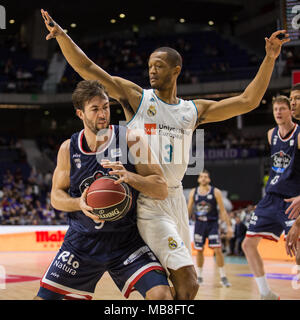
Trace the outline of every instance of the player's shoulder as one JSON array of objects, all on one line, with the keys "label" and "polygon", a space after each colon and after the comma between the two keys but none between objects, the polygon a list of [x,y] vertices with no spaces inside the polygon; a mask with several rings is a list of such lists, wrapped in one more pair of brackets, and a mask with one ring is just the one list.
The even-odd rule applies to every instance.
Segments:
[{"label": "player's shoulder", "polygon": [[70,149],[70,147],[71,139],[68,139],[63,142],[62,143],[60,147],[61,150],[65,150],[69,151]]},{"label": "player's shoulder", "polygon": [[194,195],[196,191],[196,188],[192,188],[190,191],[190,195]]},{"label": "player's shoulder", "polygon": [[268,135],[272,135],[274,131],[276,128],[277,127],[272,127],[274,128],[269,129],[267,133]]},{"label": "player's shoulder", "polygon": [[267,133],[268,140],[271,145],[271,138],[275,129],[276,129],[276,127],[272,127],[274,128],[269,129]]},{"label": "player's shoulder", "polygon": [[222,193],[220,189],[216,187],[212,186],[213,191],[215,196],[218,195],[216,196],[221,195],[222,195]]}]

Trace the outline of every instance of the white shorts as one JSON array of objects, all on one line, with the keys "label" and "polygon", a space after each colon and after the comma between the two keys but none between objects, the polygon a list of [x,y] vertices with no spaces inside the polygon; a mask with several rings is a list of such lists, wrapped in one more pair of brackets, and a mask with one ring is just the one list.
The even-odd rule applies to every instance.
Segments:
[{"label": "white shorts", "polygon": [[182,186],[168,189],[168,197],[164,200],[154,200],[141,194],[139,195],[137,203],[137,224],[141,236],[157,257],[168,273],[168,268],[175,270],[185,266],[193,265],[191,250],[191,241],[187,206],[183,191]]}]

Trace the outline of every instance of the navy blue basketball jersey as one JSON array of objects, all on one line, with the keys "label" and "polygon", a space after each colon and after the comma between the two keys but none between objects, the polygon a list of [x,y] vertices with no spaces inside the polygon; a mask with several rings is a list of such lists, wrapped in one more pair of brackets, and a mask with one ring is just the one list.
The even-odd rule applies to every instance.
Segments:
[{"label": "navy blue basketball jersey", "polygon": [[293,197],[299,195],[300,191],[300,153],[298,149],[298,135],[300,131],[300,128],[296,123],[294,129],[289,136],[283,139],[280,135],[278,126],[274,128],[271,139],[271,167],[268,181],[266,187],[266,193],[273,193],[288,197]]},{"label": "navy blue basketball jersey", "polygon": [[[101,167],[101,159],[107,159],[111,161],[120,161],[128,171],[135,172],[135,167],[129,161],[128,155],[129,151],[126,139],[126,128],[121,126],[111,125],[108,129],[111,133],[110,139],[102,151],[100,147],[96,152],[91,152],[88,147],[83,130],[72,135],[70,143],[70,160],[71,164],[70,173],[70,186],[69,193],[71,197],[80,197],[83,191],[94,181],[99,177],[107,175],[111,169]],[[132,205],[125,217],[115,221],[109,221],[102,223],[96,223],[81,211],[72,212],[68,213],[69,223],[71,227],[80,232],[90,234],[102,232],[123,232],[127,230],[136,228],[136,203],[138,191],[129,186],[132,193]]]},{"label": "navy blue basketball jersey", "polygon": [[199,191],[199,187],[196,188],[194,195],[194,209],[195,207],[194,214],[196,215],[196,219],[200,220],[201,221],[217,221],[219,216],[217,208],[217,203],[216,199],[214,195],[214,191],[215,187],[211,186],[209,192],[205,195],[200,195]]}]

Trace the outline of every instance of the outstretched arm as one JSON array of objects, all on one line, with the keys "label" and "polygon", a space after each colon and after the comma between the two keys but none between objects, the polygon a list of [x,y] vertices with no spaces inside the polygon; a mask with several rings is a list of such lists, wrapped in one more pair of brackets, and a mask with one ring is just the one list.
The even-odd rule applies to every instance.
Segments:
[{"label": "outstretched arm", "polygon": [[[264,95],[269,84],[274,67],[276,58],[279,56],[282,45],[290,40],[285,30],[280,30],[273,33],[270,38],[265,38],[266,46],[265,44],[266,55],[262,63],[256,76],[241,95],[221,100],[217,102],[216,101],[199,99],[194,101],[198,112],[198,119],[196,126],[202,123],[214,122],[221,121],[249,112],[259,106],[260,102]],[[277,37],[281,33],[285,33],[285,38],[281,40]]]},{"label": "outstretched arm", "polygon": [[46,27],[50,33],[46,36],[46,41],[55,37],[61,49],[63,54],[68,62],[81,77],[86,80],[99,80],[103,85],[110,96],[120,102],[123,108],[130,106],[135,113],[142,97],[142,88],[130,81],[119,77],[113,77],[87,57],[86,55],[72,40],[63,30],[51,17],[48,13],[42,9],[41,13],[45,23]]}]

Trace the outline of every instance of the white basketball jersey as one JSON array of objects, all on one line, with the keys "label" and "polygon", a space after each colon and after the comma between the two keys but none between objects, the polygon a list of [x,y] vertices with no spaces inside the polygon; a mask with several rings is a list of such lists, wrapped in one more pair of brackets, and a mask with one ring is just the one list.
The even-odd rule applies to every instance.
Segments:
[{"label": "white basketball jersey", "polygon": [[188,165],[193,130],[197,120],[197,110],[195,104],[190,100],[184,100],[180,99],[178,104],[169,104],[162,101],[155,93],[153,89],[143,90],[142,99],[135,115],[127,125],[131,129],[141,129],[147,138],[152,151],[161,165],[163,171],[169,187],[174,187],[180,185]]}]

